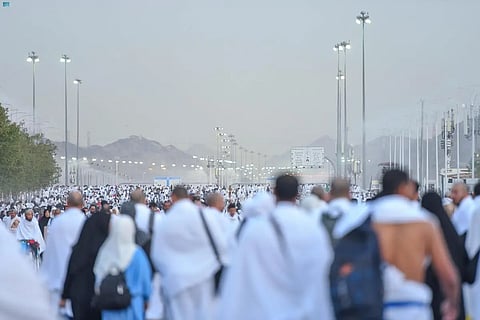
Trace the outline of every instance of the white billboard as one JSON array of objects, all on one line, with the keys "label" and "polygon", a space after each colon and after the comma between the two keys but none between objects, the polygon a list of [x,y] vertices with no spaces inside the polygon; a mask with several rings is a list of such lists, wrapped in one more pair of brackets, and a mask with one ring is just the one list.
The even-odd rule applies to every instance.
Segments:
[{"label": "white billboard", "polygon": [[324,158],[325,152],[324,147],[314,146],[316,147],[296,147],[291,149],[291,163],[292,167],[297,168],[318,168],[323,167],[324,163]]},{"label": "white billboard", "polygon": [[181,183],[181,178],[179,177],[167,177],[161,176],[163,177],[155,177],[154,180],[154,185],[159,186],[164,186],[168,187],[177,185]]}]

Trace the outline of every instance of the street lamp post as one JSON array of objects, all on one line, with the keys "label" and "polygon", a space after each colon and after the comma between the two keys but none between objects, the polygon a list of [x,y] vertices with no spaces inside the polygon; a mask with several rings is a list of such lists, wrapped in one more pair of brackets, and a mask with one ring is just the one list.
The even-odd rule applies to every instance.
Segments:
[{"label": "street lamp post", "polygon": [[337,54],[337,73],[336,77],[337,83],[337,125],[336,158],[336,162],[337,172],[342,172],[341,167],[342,142],[341,125],[342,127],[341,96],[341,80],[340,57],[340,53],[343,49],[342,45],[338,42],[333,49]]},{"label": "street lamp post", "polygon": [[347,68],[347,50],[351,49],[350,41],[344,41],[340,44],[343,46],[344,50],[344,68],[343,72],[344,78],[344,86],[343,90],[344,96],[343,106],[344,110],[343,114],[344,118],[344,122],[343,145],[343,156],[345,161],[344,170],[344,177],[347,177],[347,161],[348,147],[347,130],[348,132],[347,123]]},{"label": "street lamp post", "polygon": [[79,178],[79,138],[80,118],[80,85],[82,84],[82,80],[80,79],[75,79],[73,83],[77,85],[77,116],[76,145],[76,157],[77,161],[76,176],[76,182],[78,186]]},{"label": "street lamp post", "polygon": [[218,126],[214,128],[214,129],[216,136],[216,159],[214,167],[215,167],[215,176],[217,183],[217,185],[220,185],[220,158],[220,138],[223,137],[224,133],[222,132],[223,130],[223,128],[219,126]]},{"label": "street lamp post", "polygon": [[64,53],[61,57],[60,62],[65,64],[64,65],[64,105],[65,111],[64,109],[65,117],[65,185],[69,185],[68,159],[68,153],[67,149],[68,141],[68,111],[67,90],[67,64],[72,60],[65,54]]},{"label": "street lamp post", "polygon": [[366,118],[365,95],[365,24],[370,24],[371,22],[370,18],[368,13],[364,11],[361,11],[359,16],[356,17],[356,23],[362,25],[362,186],[364,190],[366,187]]},{"label": "street lamp post", "polygon": [[[337,108],[337,147],[338,151],[337,155],[337,172],[338,176],[343,174],[343,169],[342,169],[344,165],[343,161],[344,153],[344,147],[342,137],[342,123],[341,92],[341,88],[339,84],[338,93],[338,100],[339,100]],[[338,83],[340,84],[343,79],[344,81],[344,76],[342,70],[338,70],[337,76],[336,78]]]},{"label": "street lamp post", "polygon": [[35,72],[36,68],[35,67],[37,62],[39,62],[39,56],[33,51],[27,56],[27,61],[32,63],[33,79],[32,78],[33,82],[32,90],[33,88],[32,96],[33,126],[33,132],[35,135],[36,131],[36,81]]}]

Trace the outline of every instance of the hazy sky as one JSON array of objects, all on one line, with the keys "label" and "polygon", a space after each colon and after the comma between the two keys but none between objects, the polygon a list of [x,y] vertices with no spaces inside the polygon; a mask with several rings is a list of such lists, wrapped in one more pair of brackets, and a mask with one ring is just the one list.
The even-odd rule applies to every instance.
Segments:
[{"label": "hazy sky", "polygon": [[58,58],[64,52],[73,60],[68,66],[70,142],[74,140],[76,118],[74,77],[84,80],[81,90],[81,145],[86,145],[89,130],[92,144],[103,144],[134,134],[184,148],[196,143],[214,146],[215,141],[213,127],[220,125],[228,132],[235,134],[240,144],[250,149],[271,154],[283,152],[293,146],[307,144],[325,134],[335,137],[336,101],[336,56],[331,47],[341,40],[352,40],[352,49],[348,54],[348,97],[350,137],[355,144],[361,142],[361,27],[355,23],[355,16],[363,9],[369,11],[373,22],[366,31],[368,139],[393,130],[414,128],[417,123],[420,98],[426,98],[428,115],[443,111],[455,102],[469,103],[475,89],[480,90],[480,19],[480,0],[437,0],[369,1],[347,0],[338,1],[306,0],[148,0],[136,1],[114,0],[11,0],[11,8],[0,8],[0,100],[19,110],[16,118],[32,119],[22,112],[31,113],[31,65],[25,61],[28,51],[35,50],[41,58],[37,68],[37,121],[50,138],[63,141],[64,119],[63,88],[63,67]]}]

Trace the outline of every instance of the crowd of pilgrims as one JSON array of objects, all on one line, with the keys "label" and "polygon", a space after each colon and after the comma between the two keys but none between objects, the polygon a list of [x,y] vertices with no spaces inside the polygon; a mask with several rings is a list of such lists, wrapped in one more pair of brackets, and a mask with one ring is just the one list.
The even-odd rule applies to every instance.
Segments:
[{"label": "crowd of pilgrims", "polygon": [[448,197],[444,198],[433,192],[420,195],[418,185],[401,170],[390,170],[382,178],[383,191],[366,202],[353,200],[349,181],[339,178],[332,181],[328,193],[321,186],[300,185],[295,176],[280,175],[273,186],[257,185],[220,188],[213,186],[164,187],[152,186],[87,186],[74,190],[64,187],[52,187],[28,200],[9,200],[0,204],[5,228],[0,228],[2,271],[0,275],[0,319],[151,320],[322,319],[416,319],[480,319],[480,281],[476,281],[480,243],[480,184],[470,193],[467,186],[460,182],[454,185]]}]

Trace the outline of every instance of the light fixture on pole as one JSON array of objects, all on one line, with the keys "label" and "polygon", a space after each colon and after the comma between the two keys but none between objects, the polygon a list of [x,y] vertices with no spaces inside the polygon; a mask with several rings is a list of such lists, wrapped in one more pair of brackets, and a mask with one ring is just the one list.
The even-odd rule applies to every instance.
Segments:
[{"label": "light fixture on pole", "polygon": [[65,126],[65,173],[64,171],[65,177],[65,185],[69,185],[68,157],[68,153],[67,149],[68,143],[68,111],[67,90],[67,64],[71,62],[71,59],[65,54],[63,54],[60,59],[60,63],[64,63],[64,100]]},{"label": "light fixture on pole", "polygon": [[32,63],[33,79],[33,85],[32,90],[33,88],[32,96],[33,126],[33,134],[37,133],[36,132],[36,79],[35,75],[36,65],[39,61],[39,57],[33,50],[32,52],[28,54],[27,61],[28,62]]},{"label": "light fixture on pole", "polygon": [[77,161],[76,176],[76,184],[79,185],[79,138],[80,118],[80,85],[82,84],[82,80],[80,79],[76,79],[72,82],[77,85],[77,119],[76,146],[76,157]]},{"label": "light fixture on pole", "polygon": [[365,24],[370,24],[371,22],[370,18],[368,13],[364,11],[361,11],[359,16],[356,17],[356,23],[362,25],[362,186],[364,190],[366,187],[366,118],[365,95]]}]

